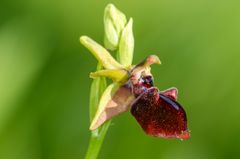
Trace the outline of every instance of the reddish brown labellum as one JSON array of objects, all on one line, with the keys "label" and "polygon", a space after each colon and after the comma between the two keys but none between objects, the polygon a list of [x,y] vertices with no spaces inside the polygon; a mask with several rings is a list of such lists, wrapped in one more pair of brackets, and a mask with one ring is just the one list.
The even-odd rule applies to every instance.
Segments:
[{"label": "reddish brown labellum", "polygon": [[[190,137],[187,126],[187,119],[186,114],[184,110],[180,104],[176,101],[177,97],[177,89],[173,88],[165,91],[161,93],[158,88],[154,87],[150,77],[144,77],[139,80],[139,84],[133,86],[133,89],[137,98],[133,104],[131,108],[131,112],[143,129],[147,134],[155,137],[174,138],[187,139]],[[140,95],[139,90],[143,90]]]}]

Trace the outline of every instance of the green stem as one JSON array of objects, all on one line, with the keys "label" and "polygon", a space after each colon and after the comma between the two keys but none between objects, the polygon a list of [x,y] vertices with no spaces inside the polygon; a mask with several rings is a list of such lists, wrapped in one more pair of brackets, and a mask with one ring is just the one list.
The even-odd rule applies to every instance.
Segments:
[{"label": "green stem", "polygon": [[[102,126],[95,130],[91,132],[91,135],[87,152],[86,151],[85,159],[96,159],[98,155],[105,136],[111,121],[105,122]],[[106,88],[107,86],[105,77],[99,77],[94,79],[91,85],[90,96],[89,112],[90,114],[90,122],[91,122],[97,110],[97,107],[102,94]],[[101,70],[102,68],[101,64],[98,64],[97,69],[97,70]]]},{"label": "green stem", "polygon": [[105,123],[100,127],[102,128],[98,128],[98,129],[91,132],[91,137],[89,142],[89,146],[86,154],[85,159],[96,159],[98,155],[102,145],[103,141],[108,129],[111,122],[112,121],[109,121]]}]

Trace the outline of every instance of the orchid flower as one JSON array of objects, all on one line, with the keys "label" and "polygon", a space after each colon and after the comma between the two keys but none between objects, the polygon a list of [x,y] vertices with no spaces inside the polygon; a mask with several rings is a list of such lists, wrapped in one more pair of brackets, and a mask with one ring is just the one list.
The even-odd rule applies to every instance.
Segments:
[{"label": "orchid flower", "polygon": [[[187,119],[186,114],[182,106],[177,101],[178,92],[176,88],[171,88],[161,92],[157,87],[154,86],[154,79],[151,73],[151,64],[162,64],[157,55],[148,55],[143,61],[136,65],[132,64],[134,48],[134,40],[132,28],[133,24],[132,17],[127,21],[126,16],[113,5],[109,4],[105,9],[104,18],[104,26],[105,30],[104,41],[104,47],[89,37],[87,36],[81,36],[80,41],[92,54],[97,60],[99,64],[97,71],[90,73],[90,77],[95,80],[108,78],[112,80],[112,83],[105,88],[99,100],[94,99],[97,110],[91,114],[91,123],[89,129],[93,132],[97,133],[99,128],[107,121],[129,110],[146,134],[156,137],[171,138],[188,139],[190,135],[187,125]],[[109,51],[117,52],[117,60],[113,57]],[[92,92],[97,91],[97,86],[91,89]]]}]

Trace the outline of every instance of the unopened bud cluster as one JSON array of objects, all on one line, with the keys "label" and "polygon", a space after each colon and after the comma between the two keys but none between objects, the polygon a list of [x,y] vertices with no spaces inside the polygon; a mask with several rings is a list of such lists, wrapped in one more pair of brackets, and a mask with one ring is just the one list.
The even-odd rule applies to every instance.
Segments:
[{"label": "unopened bud cluster", "polygon": [[131,65],[133,57],[134,47],[134,40],[132,28],[133,24],[133,21],[131,17],[127,22],[126,16],[120,11],[112,4],[110,4],[105,8],[104,17],[104,30],[105,28],[104,43],[106,48],[112,51],[118,51],[118,59],[120,63],[126,67]]}]

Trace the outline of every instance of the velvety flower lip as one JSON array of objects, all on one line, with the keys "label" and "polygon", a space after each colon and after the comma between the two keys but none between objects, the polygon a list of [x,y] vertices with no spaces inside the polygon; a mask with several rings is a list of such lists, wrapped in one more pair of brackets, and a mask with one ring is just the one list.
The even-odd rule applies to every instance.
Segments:
[{"label": "velvety flower lip", "polygon": [[133,104],[131,108],[131,112],[132,114],[136,119],[142,128],[148,135],[156,137],[169,138],[178,138],[184,140],[188,139],[190,136],[187,126],[187,121],[186,114],[184,110],[180,104],[169,97],[161,93],[160,92],[157,87],[152,87],[138,97]]}]

